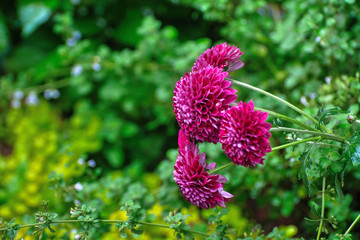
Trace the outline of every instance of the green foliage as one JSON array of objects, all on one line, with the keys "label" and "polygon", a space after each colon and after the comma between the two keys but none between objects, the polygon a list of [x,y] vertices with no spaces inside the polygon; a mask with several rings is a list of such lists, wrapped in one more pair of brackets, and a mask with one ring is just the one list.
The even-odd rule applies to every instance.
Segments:
[{"label": "green foliage", "polygon": [[[321,179],[327,178],[324,229],[335,239],[348,239],[350,235],[342,235],[356,216],[359,174],[357,170],[359,162],[359,79],[360,5],[355,1],[278,1],[270,2],[262,0],[220,1],[190,0],[166,1],[96,1],[58,0],[44,1],[23,0],[15,2],[0,1],[0,174],[0,214],[5,220],[0,223],[7,230],[1,232],[2,238],[29,237],[31,231],[27,232],[16,222],[33,223],[33,215],[42,199],[48,199],[50,206],[58,216],[43,209],[37,213],[35,221],[42,219],[46,222],[37,229],[37,236],[49,239],[73,239],[77,237],[93,239],[114,239],[125,236],[130,239],[144,231],[139,239],[163,239],[176,237],[193,238],[188,226],[197,231],[213,233],[209,239],[266,239],[313,238],[321,216]],[[239,46],[244,53],[245,68],[231,74],[233,78],[256,85],[298,105],[340,136],[344,137],[349,144],[327,139],[268,154],[263,166],[250,169],[236,167],[220,173],[230,179],[226,186],[236,197],[226,205],[232,210],[225,215],[226,210],[200,211],[192,207],[182,197],[178,187],[174,182],[172,172],[177,153],[177,126],[171,106],[174,83],[190,69],[195,59],[208,47],[223,40]],[[259,107],[273,109],[310,124],[278,104],[254,93],[239,88],[239,100],[246,101],[252,98]],[[203,144],[200,150],[206,152],[209,161],[216,161],[218,166],[229,161],[219,145]],[[76,219],[86,222],[72,227],[51,225],[51,220],[68,218],[70,207],[76,212]],[[272,147],[310,136],[294,133],[284,136],[273,132]],[[165,216],[174,230],[152,228],[143,226],[139,230],[137,221],[162,222]],[[96,219],[124,220],[116,228],[95,223]],[[287,127],[287,122],[274,119],[276,126]],[[346,123],[345,113],[351,113],[351,125]],[[358,232],[353,231],[351,238],[359,238]],[[90,166],[90,160],[95,162],[97,166]],[[79,183],[83,189],[74,188]],[[209,226],[206,221],[215,223]],[[263,226],[254,228],[257,223]]]}]

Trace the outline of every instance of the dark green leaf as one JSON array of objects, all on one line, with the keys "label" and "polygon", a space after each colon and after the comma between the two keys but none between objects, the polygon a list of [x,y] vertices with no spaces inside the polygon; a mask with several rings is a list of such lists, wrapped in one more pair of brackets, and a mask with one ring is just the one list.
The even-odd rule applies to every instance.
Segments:
[{"label": "dark green leaf", "polygon": [[183,233],[183,235],[185,239],[186,240],[193,240],[194,238],[193,234],[190,232],[187,231]]},{"label": "dark green leaf", "polygon": [[342,169],[342,167],[340,163],[336,161],[332,161],[330,166],[331,170],[335,173],[339,173]]},{"label": "dark green leaf", "polygon": [[140,235],[143,233],[143,230],[137,229],[131,229],[131,231],[133,234]]},{"label": "dark green leaf", "polygon": [[9,44],[9,40],[7,28],[4,20],[0,12],[0,54],[4,52],[7,49]]},{"label": "dark green leaf", "polygon": [[338,178],[338,175],[336,175],[335,178],[335,186],[336,192],[339,198],[343,199],[344,197],[343,190],[342,192],[341,184]]}]

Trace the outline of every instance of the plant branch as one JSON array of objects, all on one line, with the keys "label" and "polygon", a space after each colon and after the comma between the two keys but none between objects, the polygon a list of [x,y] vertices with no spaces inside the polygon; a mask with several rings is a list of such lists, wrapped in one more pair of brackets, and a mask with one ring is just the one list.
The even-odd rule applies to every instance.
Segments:
[{"label": "plant branch", "polygon": [[321,239],[320,238],[320,234],[321,236],[323,222],[324,218],[325,204],[325,189],[326,181],[326,177],[323,177],[322,190],[322,202],[321,213],[321,217],[319,227],[318,229],[317,240]]},{"label": "plant branch", "polygon": [[303,143],[313,141],[319,140],[323,137],[320,136],[316,136],[318,137],[313,137],[304,139],[297,141],[292,142],[287,144],[282,145],[272,148],[272,151],[274,151],[286,148],[288,147],[297,145]]},{"label": "plant branch", "polygon": [[[62,224],[77,223],[86,222],[83,220],[61,220],[55,221],[55,220],[50,223],[51,224]],[[162,224],[147,222],[139,221],[138,224],[156,227],[169,228],[170,228],[170,225]],[[96,219],[98,220],[94,220],[94,222],[98,222],[111,224],[118,223],[126,222],[126,220],[114,220],[100,219]],[[18,228],[22,228],[33,227],[38,226],[46,224],[46,222],[38,222],[40,223],[35,223],[22,225]],[[193,230],[187,230],[190,232],[198,235],[207,236],[207,237],[211,235],[209,234]],[[6,228],[0,228],[0,233],[1,231],[5,231],[8,229]]]},{"label": "plant branch", "polygon": [[209,171],[209,173],[210,175],[214,173],[230,166],[234,165],[236,165],[232,162],[225,164],[211,171]]},{"label": "plant branch", "polygon": [[281,131],[286,132],[292,132],[304,134],[309,134],[321,136],[325,139],[334,140],[339,142],[344,143],[346,142],[345,138],[332,134],[322,132],[306,130],[296,129],[292,128],[280,127],[275,127],[277,128],[272,128],[271,127],[270,132],[277,132]]},{"label": "plant branch", "polygon": [[264,112],[266,112],[270,115],[274,117],[280,118],[284,120],[295,124],[304,128],[312,131],[316,131],[320,132],[320,131],[314,128],[313,128],[306,124],[302,122],[287,116],[283,115],[279,113],[275,112],[265,109],[257,107],[254,107],[255,110],[260,110]]},{"label": "plant branch", "polygon": [[285,100],[270,93],[261,89],[245,83],[232,79],[226,79],[229,80],[233,83],[240,86],[253,90],[262,94],[270,97],[282,103],[296,111],[302,115],[306,117],[311,120],[311,121],[317,125],[321,125],[320,126],[324,131],[328,133],[332,133],[331,131],[322,124],[321,124],[314,118],[299,108]]},{"label": "plant branch", "polygon": [[360,218],[360,213],[350,226],[344,234],[344,236],[350,233],[350,232]]}]

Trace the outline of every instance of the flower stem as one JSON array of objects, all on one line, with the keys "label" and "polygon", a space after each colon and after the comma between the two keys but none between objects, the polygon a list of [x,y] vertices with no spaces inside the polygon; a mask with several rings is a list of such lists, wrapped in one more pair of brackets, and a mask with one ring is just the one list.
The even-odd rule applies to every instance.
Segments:
[{"label": "flower stem", "polygon": [[[297,141],[282,145],[272,148],[272,151],[274,151],[286,148],[288,147],[297,145],[302,143],[319,140],[323,137],[319,136],[316,136],[318,137],[313,137],[304,139]],[[213,174],[214,173],[230,166],[234,165],[233,162],[231,162],[226,164],[225,164],[209,172],[209,174]],[[319,132],[314,132],[317,133]]]},{"label": "flower stem", "polygon": [[318,137],[313,137],[304,139],[297,141],[282,145],[272,148],[272,151],[274,151],[286,148],[288,147],[297,145],[303,143],[313,141],[319,140],[323,137],[320,136],[316,136]]},{"label": "flower stem", "polygon": [[[170,228],[170,225],[147,222],[139,221],[138,224],[156,227],[169,228]],[[51,221],[51,224],[60,224],[77,223],[86,222],[83,220],[59,220],[57,221]],[[126,222],[126,220],[113,220],[101,219],[97,219],[99,220],[94,220],[94,221],[111,224],[118,223]],[[35,226],[43,225],[46,223],[44,222],[38,222],[40,223],[36,223],[21,225],[20,228],[34,227]],[[187,230],[190,232],[195,234],[204,236],[208,237],[211,235],[209,234],[193,230]],[[6,228],[0,228],[0,233],[1,231],[5,231],[8,229]]]},{"label": "flower stem", "polygon": [[344,236],[350,233],[350,232],[360,218],[360,213],[350,226],[344,234]]},{"label": "flower stem", "polygon": [[272,128],[271,127],[270,132],[293,132],[303,134],[309,134],[321,136],[325,139],[334,140],[342,143],[346,142],[345,138],[338,136],[334,134],[325,133],[316,131],[305,130],[290,128],[282,127],[278,127],[276,128]]},{"label": "flower stem", "polygon": [[276,112],[271,111],[266,109],[255,107],[253,108],[256,110],[260,110],[264,112],[266,112],[270,115],[274,117],[280,118],[292,123],[293,123],[306,129],[313,131],[318,131],[318,132],[320,131],[316,129],[311,127],[308,125],[302,122],[287,116],[281,114]]},{"label": "flower stem", "polygon": [[325,192],[326,178],[324,177],[323,176],[322,192],[322,200],[321,217],[320,222],[318,230],[317,239],[318,240],[320,239],[321,232],[324,218],[325,202]]},{"label": "flower stem", "polygon": [[227,79],[229,80],[235,84],[249,89],[253,90],[270,97],[282,103],[296,111],[302,115],[306,117],[316,124],[316,125],[320,125],[321,128],[328,133],[332,133],[331,130],[327,129],[323,124],[319,124],[319,122],[314,118],[297,107],[287,101],[268,92],[261,89],[245,83],[232,79]]},{"label": "flower stem", "polygon": [[35,93],[40,93],[45,91],[46,89],[51,88],[60,88],[68,86],[70,83],[71,78],[63,78],[65,79],[58,80],[53,82],[47,83],[40,85],[32,87],[27,87],[29,88],[24,89],[24,93],[28,93],[32,91],[37,92]]},{"label": "flower stem", "polygon": [[232,162],[225,164],[209,172],[210,175],[214,173],[230,166],[234,165],[236,165]]}]

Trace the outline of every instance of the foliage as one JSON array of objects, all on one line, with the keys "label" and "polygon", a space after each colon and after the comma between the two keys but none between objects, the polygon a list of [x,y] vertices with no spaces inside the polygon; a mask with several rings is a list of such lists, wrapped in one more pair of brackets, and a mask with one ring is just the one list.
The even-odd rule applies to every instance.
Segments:
[{"label": "foliage", "polygon": [[[192,231],[208,234],[209,239],[269,239],[314,238],[321,218],[324,222],[322,235],[334,239],[360,238],[355,228],[350,234],[343,234],[358,215],[356,197],[359,193],[359,119],[360,19],[360,4],[353,0],[295,1],[230,0],[212,1],[196,0],[114,1],[53,0],[49,1],[20,0],[0,2],[0,173],[0,227],[7,231],[0,231],[1,239],[34,239],[35,235],[41,239],[114,239],[120,237],[144,239],[202,238]],[[344,137],[344,144],[329,138],[269,153],[263,165],[252,169],[235,167],[221,173],[230,180],[226,186],[235,196],[226,209],[200,210],[191,206],[183,199],[173,179],[172,173],[177,151],[177,127],[171,104],[175,82],[189,70],[197,57],[209,46],[224,41],[239,46],[244,53],[245,66],[241,70],[233,73],[232,77],[262,88],[294,103],[338,135]],[[252,99],[260,107],[273,109],[304,122],[303,118],[278,103],[256,93],[237,87],[241,101]],[[199,150],[219,166],[229,161],[219,144],[202,144]],[[309,137],[309,134],[272,132],[271,145],[275,146]],[[168,224],[171,229],[142,225],[138,222]],[[53,222],[66,220],[72,217],[81,223],[60,225]],[[289,127],[289,123],[274,117],[270,121],[276,122],[278,127]],[[114,226],[96,220],[122,220]],[[35,222],[40,224],[28,229],[19,227]],[[325,216],[321,217],[322,199],[326,200],[324,204]],[[326,181],[324,198],[322,192],[324,177]],[[47,205],[40,200],[50,200]]]}]

